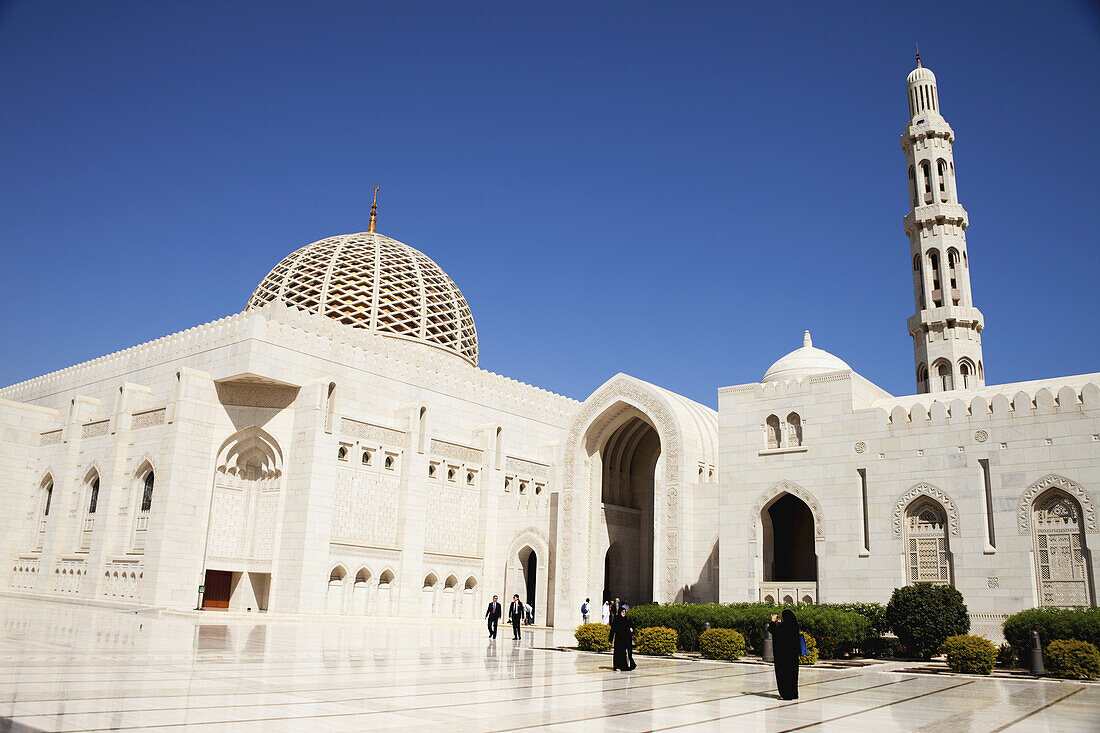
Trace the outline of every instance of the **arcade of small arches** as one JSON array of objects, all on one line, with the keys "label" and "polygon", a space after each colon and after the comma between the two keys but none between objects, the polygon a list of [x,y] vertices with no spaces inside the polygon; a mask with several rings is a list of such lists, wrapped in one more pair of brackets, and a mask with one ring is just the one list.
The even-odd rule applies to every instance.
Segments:
[{"label": "arcade of small arches", "polygon": [[766,446],[769,450],[800,447],[803,445],[803,420],[797,412],[790,412],[783,421],[775,414],[769,415],[765,420]]},{"label": "arcade of small arches", "polygon": [[921,160],[918,164],[909,167],[909,187],[912,207],[937,203],[949,203],[957,201],[957,195],[955,187],[955,176],[952,163],[942,158],[937,158],[934,163],[931,159]]},{"label": "arcade of small arches", "polygon": [[[959,285],[965,283],[967,260],[965,251],[961,252],[955,247],[948,247],[946,257],[946,273],[943,267],[943,257],[939,249],[934,248],[928,249],[924,258],[919,254],[914,255],[913,260],[916,300],[917,310],[943,307],[949,298],[950,305],[959,306],[970,306],[969,297],[969,288]],[[926,283],[926,276],[930,278],[930,293]],[[946,290],[948,298],[945,298],[945,283],[949,286]]]},{"label": "arcade of small arches", "polygon": [[979,381],[984,379],[984,370],[981,360],[976,363],[968,357],[963,357],[957,361],[957,371],[952,369],[952,363],[946,359],[938,359],[933,363],[930,377],[930,370],[923,362],[917,366],[917,380],[921,393],[928,393],[932,384],[930,379],[934,378],[937,391],[948,391],[956,389],[954,374],[958,373],[961,382],[958,386],[959,389],[966,389],[976,386]]}]

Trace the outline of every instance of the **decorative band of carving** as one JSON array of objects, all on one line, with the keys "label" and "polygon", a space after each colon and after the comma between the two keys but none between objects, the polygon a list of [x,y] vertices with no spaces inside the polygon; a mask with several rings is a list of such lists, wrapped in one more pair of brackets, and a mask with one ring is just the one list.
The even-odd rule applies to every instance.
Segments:
[{"label": "decorative band of carving", "polygon": [[528,475],[534,478],[547,478],[549,474],[549,466],[545,464],[519,458],[508,456],[506,459],[506,472],[519,475]]},{"label": "decorative band of carving", "polygon": [[81,437],[86,438],[102,436],[107,434],[109,425],[109,419],[85,424],[82,426]]},{"label": "decorative band of carving", "polygon": [[377,426],[347,418],[341,418],[340,433],[362,440],[369,440],[380,444],[398,447],[403,446],[405,433],[394,429]]},{"label": "decorative band of carving", "polygon": [[60,443],[62,432],[61,430],[48,431],[50,432],[41,433],[40,438],[40,446],[54,445]]},{"label": "decorative band of carving", "polygon": [[157,409],[133,414],[131,424],[131,429],[137,429],[164,424],[166,412],[165,407]]},{"label": "decorative band of carving", "polygon": [[447,442],[435,439],[431,439],[430,450],[432,455],[453,460],[481,465],[483,462],[483,451],[478,449]]},{"label": "decorative band of carving", "polygon": [[958,536],[960,532],[959,527],[959,514],[953,502],[946,493],[935,487],[924,483],[920,483],[906,491],[896,502],[892,512],[893,528],[894,537],[901,537],[905,510],[918,496],[925,496],[933,499],[943,506],[947,515],[950,534]]}]

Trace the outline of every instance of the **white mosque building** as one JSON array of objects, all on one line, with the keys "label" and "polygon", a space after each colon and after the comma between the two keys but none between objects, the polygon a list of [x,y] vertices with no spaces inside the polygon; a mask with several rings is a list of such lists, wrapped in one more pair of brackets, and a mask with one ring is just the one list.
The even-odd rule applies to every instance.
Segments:
[{"label": "white mosque building", "polygon": [[582,601],[609,593],[633,601],[885,602],[893,588],[918,581],[956,585],[979,624],[1028,607],[1096,604],[1097,493],[1100,489],[1100,373],[986,386],[981,345],[984,318],[972,299],[965,234],[969,219],[958,199],[952,153],[954,132],[941,115],[935,77],[919,60],[907,83],[910,119],[902,135],[912,209],[903,219],[913,265],[914,313],[906,323],[914,342],[916,395],[894,397],[803,337],[802,346],[774,363],[757,382],[718,389],[717,411],[658,386],[618,373],[581,402],[480,369],[474,318],[457,285],[432,260],[414,248],[376,232],[373,209],[369,232],[325,238],[289,254],[259,283],[243,312],[0,390],[0,586],[6,593],[168,607],[312,614],[480,618],[489,596],[519,594],[533,604],[538,622],[573,626]]}]

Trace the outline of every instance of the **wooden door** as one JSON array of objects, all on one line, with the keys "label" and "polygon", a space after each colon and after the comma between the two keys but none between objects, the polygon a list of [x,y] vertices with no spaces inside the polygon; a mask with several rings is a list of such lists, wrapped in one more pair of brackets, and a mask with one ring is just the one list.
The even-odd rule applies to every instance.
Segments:
[{"label": "wooden door", "polygon": [[207,570],[205,577],[205,588],[203,596],[203,608],[221,608],[225,609],[229,607],[232,573],[228,571]]}]

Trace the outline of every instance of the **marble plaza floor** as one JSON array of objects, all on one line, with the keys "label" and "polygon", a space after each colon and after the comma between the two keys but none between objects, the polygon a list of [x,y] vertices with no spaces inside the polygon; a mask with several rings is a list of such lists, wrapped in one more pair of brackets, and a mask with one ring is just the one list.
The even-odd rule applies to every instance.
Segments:
[{"label": "marble plaza floor", "polygon": [[1030,682],[909,674],[881,665],[855,669],[803,668],[799,702],[776,700],[771,669],[762,666],[639,658],[639,668],[632,674],[612,672],[609,657],[541,648],[572,642],[569,631],[529,630],[518,644],[504,626],[495,643],[473,622],[402,622],[233,618],[207,613],[189,617],[146,611],[137,613],[0,596],[0,731],[174,730],[217,731],[443,731],[789,731],[793,730],[894,731],[1100,731],[1100,685],[1050,681]]}]

